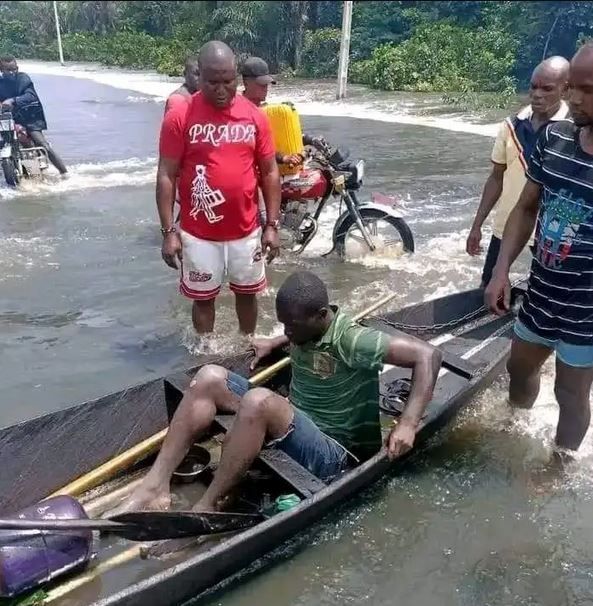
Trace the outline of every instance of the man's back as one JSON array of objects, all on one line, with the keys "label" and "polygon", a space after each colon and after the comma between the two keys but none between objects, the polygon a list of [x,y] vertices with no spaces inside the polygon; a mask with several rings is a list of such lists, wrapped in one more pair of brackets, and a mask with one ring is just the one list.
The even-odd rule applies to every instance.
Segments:
[{"label": "man's back", "polygon": [[10,99],[14,99],[13,112],[17,121],[30,130],[46,130],[47,128],[43,107],[32,82],[29,76],[23,72],[17,72],[13,78],[4,77],[0,78],[0,102]]},{"label": "man's back", "polygon": [[291,356],[293,372],[290,393],[291,402],[309,415],[320,429],[345,446],[360,458],[367,458],[379,449],[381,442],[379,418],[379,372],[382,368],[390,338],[381,332],[357,325],[345,314],[336,310],[331,326],[319,342],[311,345],[291,347]]}]

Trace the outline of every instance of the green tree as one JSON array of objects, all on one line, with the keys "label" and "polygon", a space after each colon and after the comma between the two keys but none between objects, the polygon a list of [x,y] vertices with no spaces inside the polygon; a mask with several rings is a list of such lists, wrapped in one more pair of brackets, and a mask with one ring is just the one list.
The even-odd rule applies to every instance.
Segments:
[{"label": "green tree", "polygon": [[[373,86],[400,87],[423,90],[450,89],[456,86],[468,91],[483,89],[507,90],[514,79],[525,86],[534,67],[543,57],[558,54],[571,57],[580,38],[593,37],[593,1],[588,1],[440,0],[430,2],[409,0],[376,1],[360,0],[354,3],[351,55],[352,75],[357,79],[371,82]],[[294,72],[318,77],[335,75],[342,2],[337,0],[171,1],[71,1],[58,2],[67,58],[158,69],[166,73],[180,73],[185,54],[196,51],[208,39],[224,39],[241,55],[255,54],[264,57],[274,70],[289,68]],[[48,1],[0,1],[0,49],[23,57],[56,58],[55,28],[52,3]]]},{"label": "green tree", "polygon": [[362,67],[354,70],[359,79],[373,87],[388,90],[440,91],[503,91],[514,85],[511,75],[515,60],[516,40],[501,30],[480,28],[469,29],[446,21],[438,21],[418,26],[411,37],[398,45],[385,44],[378,47]]}]

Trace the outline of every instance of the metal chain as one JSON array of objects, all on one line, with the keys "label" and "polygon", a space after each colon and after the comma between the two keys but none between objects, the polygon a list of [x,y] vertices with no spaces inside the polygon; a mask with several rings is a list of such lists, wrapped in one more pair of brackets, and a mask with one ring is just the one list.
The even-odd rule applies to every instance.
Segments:
[{"label": "metal chain", "polygon": [[[447,322],[430,325],[416,325],[394,322],[381,315],[372,316],[376,319],[396,329],[405,331],[426,332],[436,332],[455,327],[459,324],[470,321],[479,316],[485,311],[487,310],[485,304],[461,317],[451,320]],[[525,277],[515,281],[511,284],[511,288],[514,288],[521,283],[525,281]]]},{"label": "metal chain", "polygon": [[405,331],[426,332],[435,332],[450,328],[464,322],[470,321],[482,314],[486,308],[483,304],[480,308],[474,310],[463,316],[444,323],[440,323],[431,325],[416,325],[394,322],[381,315],[374,316],[374,318],[394,328]]}]

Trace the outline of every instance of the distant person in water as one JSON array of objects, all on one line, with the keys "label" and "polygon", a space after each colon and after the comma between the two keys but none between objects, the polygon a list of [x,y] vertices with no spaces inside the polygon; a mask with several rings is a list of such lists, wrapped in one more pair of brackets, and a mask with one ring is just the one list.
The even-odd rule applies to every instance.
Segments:
[{"label": "distant person in water", "polygon": [[191,382],[173,418],[162,448],[152,468],[137,489],[124,503],[119,512],[140,509],[167,509],[170,504],[170,477],[184,458],[191,444],[209,429],[217,412],[237,414],[225,441],[222,457],[213,479],[195,510],[215,510],[220,502],[242,478],[263,448],[279,449],[328,484],[350,466],[368,459],[382,448],[382,437],[379,409],[379,374],[385,363],[412,369],[411,389],[405,409],[385,440],[386,452],[390,459],[402,456],[413,447],[421,420],[432,395],[440,368],[441,354],[431,344],[406,336],[394,337],[374,329],[360,326],[339,308],[330,304],[326,285],[313,273],[299,270],[287,277],[276,294],[276,315],[285,328],[282,337],[253,340],[255,357],[252,366],[277,348],[291,344],[292,377],[288,399],[266,388],[251,388],[247,379],[221,366],[209,364],[202,367]]},{"label": "distant person in water", "polygon": [[[166,102],[164,112],[165,114],[173,108],[187,108],[192,95],[199,90],[199,58],[195,55],[190,55],[185,59],[184,70],[184,83],[169,96]],[[179,211],[176,211],[176,218],[175,223],[178,223],[179,217]],[[178,195],[176,195],[176,202],[178,205]]]},{"label": "distant person in water", "polygon": [[[494,208],[493,234],[486,255],[481,281],[482,288],[489,283],[500,248],[501,240],[506,222],[517,201],[526,182],[525,171],[537,138],[549,122],[566,119],[569,113],[568,105],[562,99],[566,92],[569,66],[569,62],[563,57],[556,56],[545,60],[536,67],[531,77],[529,92],[530,104],[515,115],[507,118],[501,123],[491,156],[492,170],[484,186],[480,203],[467,239],[466,248],[468,254],[474,256],[481,252],[482,226]],[[533,245],[533,236],[529,240],[529,245]]]},{"label": "distant person in water", "polygon": [[199,64],[198,57],[194,55],[190,55],[185,60],[183,76],[184,76],[184,83],[169,96],[165,105],[165,113],[177,105],[181,104],[185,105],[194,93],[199,90]]},{"label": "distant person in water", "polygon": [[11,111],[16,122],[25,128],[34,145],[43,148],[47,151],[49,159],[61,175],[66,175],[68,171],[64,163],[46,139],[43,133],[47,126],[43,107],[30,77],[25,73],[19,71],[16,59],[12,56],[2,56],[0,60],[0,72],[2,76],[0,80],[0,103],[3,109]]},{"label": "distant person in water", "polygon": [[485,292],[485,301],[493,312],[500,314],[507,313],[510,305],[509,269],[536,228],[535,250],[528,280],[528,287],[514,327],[514,336],[508,367],[510,377],[509,392],[510,405],[529,409],[534,403],[539,392],[541,367],[554,351],[556,360],[554,393],[559,406],[559,417],[555,440],[558,448],[576,450],[581,445],[590,423],[590,394],[593,381],[593,45],[584,45],[571,60],[568,81],[568,99],[572,120],[551,121],[541,134],[534,148],[527,170],[527,182],[505,225],[500,251],[491,280]]}]

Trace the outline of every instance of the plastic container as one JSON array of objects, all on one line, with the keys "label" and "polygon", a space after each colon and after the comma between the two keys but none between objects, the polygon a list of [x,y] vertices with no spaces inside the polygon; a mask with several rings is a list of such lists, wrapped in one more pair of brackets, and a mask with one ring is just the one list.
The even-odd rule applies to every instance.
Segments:
[{"label": "plastic container", "polygon": [[286,511],[295,507],[300,504],[301,500],[299,496],[295,494],[288,494],[286,495],[280,495],[275,501],[275,507],[278,512]]},{"label": "plastic container", "polygon": [[[13,597],[35,588],[55,578],[84,567],[92,557],[92,530],[63,531],[56,534],[51,531],[29,531],[23,533],[11,531],[0,531],[0,597]],[[84,519],[88,517],[83,508],[77,500],[67,496],[58,496],[42,502],[14,514],[10,518],[33,519]]]},{"label": "plastic container", "polygon": [[[268,117],[270,123],[276,151],[285,155],[300,154],[303,150],[303,135],[299,115],[295,108],[289,103],[268,104],[262,108]],[[303,165],[299,165],[292,168],[286,165],[280,164],[279,169],[282,176],[297,174],[301,169]]]}]

